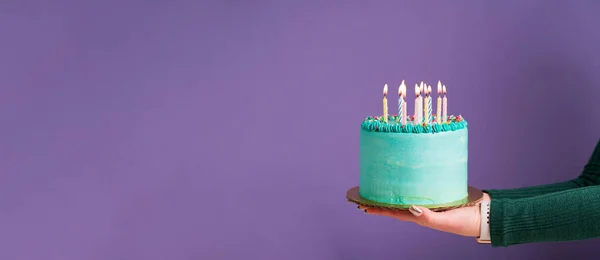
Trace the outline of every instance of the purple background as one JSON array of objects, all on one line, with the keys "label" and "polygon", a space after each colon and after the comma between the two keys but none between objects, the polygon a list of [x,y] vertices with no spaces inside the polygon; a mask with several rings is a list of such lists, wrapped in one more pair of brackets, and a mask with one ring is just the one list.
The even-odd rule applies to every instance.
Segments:
[{"label": "purple background", "polygon": [[[359,122],[366,116],[380,114],[382,84],[389,83],[393,94],[401,80],[436,82],[439,78],[448,86],[450,111],[464,115],[470,124],[470,184],[482,188],[508,188],[562,181],[578,176],[600,134],[600,52],[599,15],[600,1],[426,1],[375,1],[257,1],[42,1],[2,1],[0,5],[0,259],[88,260],[125,259],[431,259],[455,258],[512,259],[567,257],[597,248],[597,240],[573,243],[547,243],[496,249],[476,244],[473,239],[455,236],[384,218],[364,215],[344,200],[345,191],[358,183]],[[391,112],[397,102],[391,99]]]}]

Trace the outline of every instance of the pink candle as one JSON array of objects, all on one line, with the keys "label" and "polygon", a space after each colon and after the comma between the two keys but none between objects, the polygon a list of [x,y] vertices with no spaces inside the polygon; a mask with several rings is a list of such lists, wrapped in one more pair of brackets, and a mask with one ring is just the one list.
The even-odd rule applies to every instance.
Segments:
[{"label": "pink candle", "polygon": [[441,96],[442,88],[441,81],[438,81],[437,90],[438,95],[436,107],[436,121],[438,124],[441,123],[441,114],[442,106],[441,108],[442,102]]}]

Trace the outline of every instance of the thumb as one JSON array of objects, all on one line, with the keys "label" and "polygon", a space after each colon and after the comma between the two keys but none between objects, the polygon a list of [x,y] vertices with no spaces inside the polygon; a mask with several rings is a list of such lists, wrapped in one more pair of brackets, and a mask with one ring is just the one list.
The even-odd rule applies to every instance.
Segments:
[{"label": "thumb", "polygon": [[409,210],[416,218],[416,223],[422,226],[431,227],[435,227],[437,222],[436,220],[438,216],[438,213],[432,211],[427,208],[413,205],[410,206]]}]

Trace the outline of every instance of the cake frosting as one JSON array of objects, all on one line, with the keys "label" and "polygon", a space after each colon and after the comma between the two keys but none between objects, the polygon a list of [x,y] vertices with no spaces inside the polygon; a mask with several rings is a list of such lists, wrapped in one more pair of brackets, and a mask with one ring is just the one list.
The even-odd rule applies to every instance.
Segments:
[{"label": "cake frosting", "polygon": [[442,123],[437,123],[435,119],[430,124],[422,123],[418,124],[414,122],[414,117],[408,117],[405,124],[401,124],[398,116],[390,115],[385,121],[383,117],[369,117],[364,120],[361,126],[360,137],[360,172],[359,195],[365,199],[381,203],[397,205],[419,205],[428,207],[453,206],[466,202],[468,195],[467,163],[468,159],[468,125],[462,116],[450,116]]}]

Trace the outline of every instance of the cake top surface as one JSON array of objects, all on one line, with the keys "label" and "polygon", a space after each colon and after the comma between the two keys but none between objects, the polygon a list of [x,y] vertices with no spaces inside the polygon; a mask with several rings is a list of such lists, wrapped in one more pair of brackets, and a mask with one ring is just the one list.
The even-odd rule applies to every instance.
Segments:
[{"label": "cake top surface", "polygon": [[417,124],[414,123],[414,116],[406,117],[407,121],[404,125],[400,123],[400,117],[396,115],[389,115],[386,123],[383,117],[367,117],[363,122],[361,126],[365,131],[396,133],[436,133],[453,131],[468,128],[468,124],[461,115],[456,116],[450,115],[446,121],[442,123],[438,123],[433,120],[433,122],[429,124],[425,123]]}]

